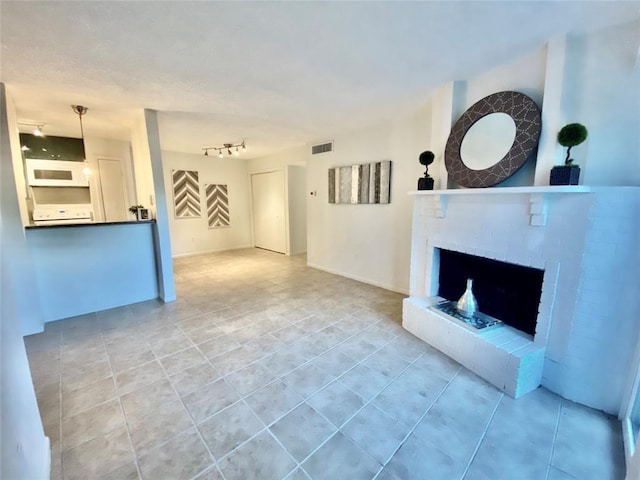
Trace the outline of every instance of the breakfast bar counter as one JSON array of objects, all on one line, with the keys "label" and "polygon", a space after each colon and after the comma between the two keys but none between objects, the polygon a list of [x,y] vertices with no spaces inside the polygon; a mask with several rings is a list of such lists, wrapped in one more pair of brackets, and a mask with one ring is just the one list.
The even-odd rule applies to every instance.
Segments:
[{"label": "breakfast bar counter", "polygon": [[37,289],[45,322],[81,315],[157,298],[158,294],[158,280],[155,251],[157,234],[155,220],[142,221],[25,226],[25,235],[35,266]]},{"label": "breakfast bar counter", "polygon": [[56,223],[46,224],[44,223],[36,225],[31,225],[25,226],[25,229],[33,229],[64,228],[83,227],[119,225],[138,224],[146,224],[155,223],[155,220],[144,220],[138,221],[134,220],[130,221],[108,222],[86,222],[72,223],[68,222],[62,223]]}]

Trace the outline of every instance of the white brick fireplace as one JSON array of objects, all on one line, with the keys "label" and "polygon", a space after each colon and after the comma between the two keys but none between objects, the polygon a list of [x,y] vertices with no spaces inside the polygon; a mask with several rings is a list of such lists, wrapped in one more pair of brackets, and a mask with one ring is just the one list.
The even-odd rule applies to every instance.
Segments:
[{"label": "white brick fireplace", "polygon": [[[447,354],[510,395],[518,397],[542,385],[572,400],[613,413],[617,413],[625,384],[626,373],[638,333],[640,310],[638,236],[640,187],[575,187],[518,187],[414,192],[410,297],[405,300],[403,308],[403,326],[415,335]],[[438,298],[439,248],[545,270],[534,337],[507,326],[483,333],[471,332],[429,308]]]}]

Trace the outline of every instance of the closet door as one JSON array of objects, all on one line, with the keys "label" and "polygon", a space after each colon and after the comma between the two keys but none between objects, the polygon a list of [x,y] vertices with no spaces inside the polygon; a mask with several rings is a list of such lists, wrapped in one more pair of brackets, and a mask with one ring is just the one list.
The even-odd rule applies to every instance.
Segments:
[{"label": "closet door", "polygon": [[252,174],[251,178],[253,219],[254,227],[254,246],[281,253],[286,253],[285,193],[284,186],[284,176],[282,170],[273,172]]}]

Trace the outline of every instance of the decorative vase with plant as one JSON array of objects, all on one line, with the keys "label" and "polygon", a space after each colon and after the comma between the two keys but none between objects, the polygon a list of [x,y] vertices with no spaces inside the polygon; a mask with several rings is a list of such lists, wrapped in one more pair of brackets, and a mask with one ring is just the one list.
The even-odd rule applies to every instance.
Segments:
[{"label": "decorative vase with plant", "polygon": [[588,131],[584,125],[577,123],[573,123],[564,126],[558,133],[558,141],[562,146],[567,147],[567,152],[564,165],[560,166],[556,166],[552,168],[550,176],[550,185],[578,185],[580,173],[580,168],[570,157],[571,148],[584,142],[588,135]]},{"label": "decorative vase with plant", "polygon": [[137,220],[140,220],[139,215],[139,210],[146,208],[142,205],[138,204],[139,205],[133,205],[129,207],[129,212],[135,216]]},{"label": "decorative vase with plant", "polygon": [[428,167],[434,160],[435,156],[433,152],[429,151],[426,151],[420,154],[419,159],[420,164],[424,165],[426,169],[425,168],[424,178],[419,178],[418,183],[418,190],[433,190],[434,184],[434,179],[428,175]]}]

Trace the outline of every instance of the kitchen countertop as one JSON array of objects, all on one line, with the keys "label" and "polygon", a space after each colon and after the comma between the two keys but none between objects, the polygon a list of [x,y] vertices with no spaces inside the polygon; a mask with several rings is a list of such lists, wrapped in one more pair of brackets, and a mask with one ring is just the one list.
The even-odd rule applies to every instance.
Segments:
[{"label": "kitchen countertop", "polygon": [[155,219],[148,220],[142,220],[138,221],[134,220],[130,221],[110,222],[97,222],[75,223],[62,224],[46,225],[29,225],[25,226],[25,229],[33,230],[42,229],[62,228],[79,227],[93,227],[113,225],[145,224],[155,223]]}]

